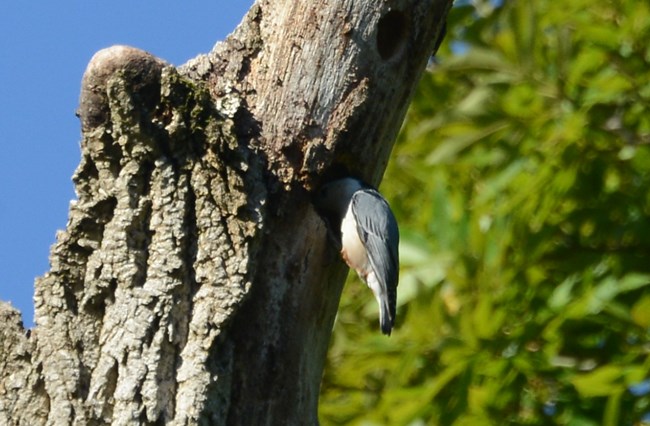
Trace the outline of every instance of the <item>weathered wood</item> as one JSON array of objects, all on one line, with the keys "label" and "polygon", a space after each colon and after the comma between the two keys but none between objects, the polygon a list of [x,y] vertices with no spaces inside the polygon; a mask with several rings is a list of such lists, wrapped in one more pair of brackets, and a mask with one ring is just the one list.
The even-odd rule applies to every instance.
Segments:
[{"label": "weathered wood", "polygon": [[177,69],[138,49],[118,46],[96,53],[84,75],[79,112],[83,130],[81,162],[74,177],[78,200],[71,205],[67,230],[60,232],[51,254],[51,270],[36,282],[36,327],[28,337],[13,309],[0,303],[0,424],[317,424],[318,392],[327,346],[346,270],[328,245],[324,226],[310,205],[310,191],[326,180],[350,173],[375,184],[380,179],[410,98],[450,6],[449,0],[417,0],[316,2],[264,0],[255,4],[234,33],[210,52]]}]

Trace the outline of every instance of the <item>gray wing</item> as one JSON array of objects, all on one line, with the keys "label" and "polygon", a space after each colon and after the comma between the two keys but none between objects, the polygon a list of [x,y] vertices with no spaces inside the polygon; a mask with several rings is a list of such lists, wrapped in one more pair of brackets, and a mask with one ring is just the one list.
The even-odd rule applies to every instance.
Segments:
[{"label": "gray wing", "polygon": [[396,306],[396,291],[399,274],[399,259],[398,254],[399,232],[396,220],[386,200],[376,191],[372,189],[364,189],[355,193],[352,199],[352,211],[357,221],[358,233],[368,252],[371,265],[381,285],[386,289],[391,318],[394,322]]}]

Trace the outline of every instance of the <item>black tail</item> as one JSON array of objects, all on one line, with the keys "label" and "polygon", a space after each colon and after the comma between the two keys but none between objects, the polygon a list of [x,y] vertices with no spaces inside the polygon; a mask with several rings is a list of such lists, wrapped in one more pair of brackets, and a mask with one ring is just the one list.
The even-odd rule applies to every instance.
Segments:
[{"label": "black tail", "polygon": [[388,300],[386,299],[380,303],[380,324],[382,333],[389,336],[391,332],[394,325],[394,319],[390,312]]}]

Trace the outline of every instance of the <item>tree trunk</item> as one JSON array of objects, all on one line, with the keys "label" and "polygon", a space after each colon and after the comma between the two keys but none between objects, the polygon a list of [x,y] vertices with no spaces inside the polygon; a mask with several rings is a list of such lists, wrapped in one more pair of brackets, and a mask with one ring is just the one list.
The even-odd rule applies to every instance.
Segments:
[{"label": "tree trunk", "polygon": [[0,304],[0,424],[40,425],[45,424],[316,424],[319,387],[328,342],[347,270],[328,242],[324,225],[311,206],[310,192],[326,180],[350,174],[378,183],[418,78],[425,66],[450,5],[450,0],[344,0],[333,2],[259,0],[233,34],[210,52],[177,69],[140,50],[119,46],[99,51],[89,63],[82,84],[79,113],[82,125],[82,160],[74,176],[78,200],[71,205],[67,229],[59,233],[51,254],[51,270],[35,283],[36,328],[24,331],[18,313],[5,303]]}]

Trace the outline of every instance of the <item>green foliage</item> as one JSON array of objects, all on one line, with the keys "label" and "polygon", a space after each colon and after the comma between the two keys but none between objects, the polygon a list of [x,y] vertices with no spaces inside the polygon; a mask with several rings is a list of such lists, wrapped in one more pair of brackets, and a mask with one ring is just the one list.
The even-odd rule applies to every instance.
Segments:
[{"label": "green foliage", "polygon": [[487,425],[492,424],[631,425],[650,420],[650,126],[650,4],[633,0],[592,1],[510,1],[498,8],[487,2],[457,4],[450,17],[448,40],[442,45],[441,62],[425,75],[416,94],[381,188],[395,209],[401,229],[401,271],[397,328],[388,340],[378,332],[377,313],[371,293],[355,278],[346,286],[323,381],[320,409],[321,424],[406,425]]}]

